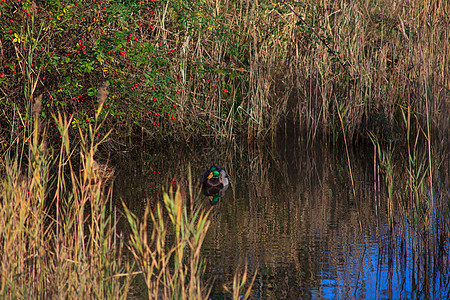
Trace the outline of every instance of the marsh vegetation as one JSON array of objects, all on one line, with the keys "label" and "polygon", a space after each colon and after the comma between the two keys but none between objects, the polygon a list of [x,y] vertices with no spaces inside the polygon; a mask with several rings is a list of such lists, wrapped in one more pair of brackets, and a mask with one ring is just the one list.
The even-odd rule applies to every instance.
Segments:
[{"label": "marsh vegetation", "polygon": [[[136,286],[145,286],[145,298],[206,298],[210,295],[248,296],[289,295],[300,291],[309,297],[328,297],[314,286],[324,287],[324,280],[334,280],[329,290],[351,298],[338,282],[349,282],[354,297],[364,296],[343,263],[317,274],[318,263],[358,259],[366,263],[348,265],[362,271],[369,262],[361,249],[381,249],[380,271],[386,259],[416,279],[404,293],[396,294],[396,280],[403,277],[390,268],[391,293],[379,290],[381,296],[443,295],[448,289],[449,218],[450,56],[450,5],[445,1],[311,1],[307,2],[146,0],[48,1],[2,1],[0,5],[0,148],[1,152],[0,229],[1,296],[8,298],[138,297]],[[197,179],[207,166],[219,164],[230,174],[231,188],[213,209],[203,203],[197,189]],[[232,247],[249,261],[237,259],[232,265],[219,259]],[[138,164],[129,174],[131,190],[125,187],[127,166],[120,163],[131,156]],[[292,290],[273,280],[279,271],[300,290]],[[152,180],[151,192],[142,193],[141,180]],[[147,152],[159,159],[158,168],[148,165]],[[222,238],[233,234],[237,240],[227,245]],[[290,148],[289,162],[277,156]],[[131,175],[146,167],[155,174],[142,170],[141,179]],[[253,239],[257,248],[248,249],[245,241]],[[312,250],[326,252],[327,256],[310,255]],[[329,230],[337,234],[340,242],[332,241]],[[284,265],[294,266],[295,276]],[[366,153],[363,161],[354,153]],[[273,252],[264,254],[262,244]],[[321,157],[321,153],[344,154]],[[276,145],[285,140],[284,150]],[[247,236],[237,228],[246,228]],[[328,161],[329,168],[319,162]]]}]

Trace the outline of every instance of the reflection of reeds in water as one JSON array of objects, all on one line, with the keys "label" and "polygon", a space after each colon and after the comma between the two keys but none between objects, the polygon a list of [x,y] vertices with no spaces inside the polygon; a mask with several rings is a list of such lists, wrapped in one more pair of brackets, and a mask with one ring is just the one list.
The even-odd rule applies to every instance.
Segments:
[{"label": "reflection of reeds in water", "polygon": [[[395,260],[396,256],[405,258],[405,262],[399,266],[399,270],[390,270],[393,272],[398,272],[415,279],[417,287],[427,298],[436,293],[440,293],[447,288],[440,286],[439,279],[436,283],[436,274],[449,274],[448,264],[441,265],[441,261],[448,261],[449,246],[447,242],[450,238],[448,207],[449,188],[448,173],[450,166],[448,162],[448,149],[444,146],[445,142],[433,142],[419,126],[414,136],[409,121],[405,115],[405,120],[408,124],[408,132],[406,149],[400,153],[387,149],[375,141],[379,159],[375,163],[379,165],[382,172],[381,177],[386,178],[386,182],[389,187],[389,200],[390,205],[389,216],[391,233],[389,239],[390,248],[386,249],[386,257],[382,256],[383,260]],[[391,157],[387,162],[382,159],[387,154]],[[425,145],[419,141],[425,137]]]},{"label": "reflection of reeds in water", "polygon": [[[387,175],[382,166],[374,174],[373,147],[357,148],[355,153],[350,152],[357,198],[353,197],[346,158],[340,150],[327,149],[320,145],[292,147],[280,145],[272,148],[268,145],[252,144],[241,144],[230,151],[216,148],[197,150],[189,156],[185,151],[175,151],[158,157],[158,153],[148,158],[153,160],[151,164],[159,163],[160,169],[168,173],[155,175],[146,160],[135,165],[148,173],[138,174],[136,178],[147,177],[150,181],[176,177],[178,183],[188,186],[181,178],[185,177],[183,166],[192,161],[194,178],[198,180],[205,167],[215,164],[222,165],[229,175],[231,186],[226,195],[212,211],[210,217],[212,222],[205,240],[205,249],[208,259],[207,274],[220,274],[214,285],[214,292],[223,293],[222,286],[233,287],[233,271],[247,258],[249,272],[248,277],[252,277],[254,266],[258,267],[257,287],[275,298],[280,293],[288,292],[291,296],[318,287],[325,276],[335,280],[337,286],[343,290],[354,284],[354,275],[359,274],[363,278],[370,267],[370,259],[377,253],[378,265],[373,268],[385,269],[387,260],[398,263],[397,257],[412,253],[410,243],[419,244],[421,234],[412,237],[412,225],[415,219],[414,206],[408,187],[409,182],[408,161],[399,160],[398,152],[388,153],[392,170],[392,180],[386,181]],[[433,169],[433,178],[440,178],[440,194],[440,206],[436,206],[442,234],[433,240],[431,235],[427,236],[429,248],[415,248],[416,255],[434,247],[442,247],[448,234],[444,192],[448,189],[448,157],[434,149],[435,160],[440,160]],[[417,233],[426,228],[424,219],[418,218]],[[424,267],[424,259],[416,260],[416,269]],[[435,256],[446,260],[441,249]],[[344,272],[346,265],[354,267],[352,272]],[[390,274],[395,278],[395,269],[390,269]],[[161,164],[161,157],[170,159]],[[389,182],[393,182],[390,197]],[[366,278],[359,283],[368,283]],[[373,249],[380,249],[379,253]]]},{"label": "reflection of reeds in water", "polygon": [[[208,247],[215,249],[235,265],[239,263],[240,257],[247,257],[253,266],[259,266],[263,289],[271,285],[272,289],[263,291],[271,295],[295,295],[321,285],[321,279],[325,278],[335,283],[343,298],[348,297],[344,289],[354,289],[355,272],[361,276],[360,286],[366,283],[372,257],[378,257],[378,268],[384,269],[388,259],[404,270],[404,274],[415,276],[421,288],[428,289],[432,274],[423,279],[422,271],[440,260],[448,260],[448,239],[449,235],[447,207],[445,188],[441,190],[438,208],[434,212],[434,217],[427,213],[419,218],[414,203],[416,198],[408,192],[408,164],[397,160],[391,172],[392,179],[374,184],[372,160],[367,160],[371,155],[371,149],[367,149],[368,156],[364,155],[358,158],[353,154],[349,155],[353,162],[356,193],[353,197],[345,156],[333,151],[324,152],[322,147],[314,148],[299,147],[294,149],[262,151],[256,146],[238,165],[234,172],[246,180],[236,178],[236,208],[230,205],[215,216],[220,227],[212,226]],[[396,268],[388,269],[391,286],[395,289]],[[435,271],[445,277],[447,266]],[[408,257],[403,265],[400,257]],[[233,240],[226,240],[225,236],[233,236]],[[445,176],[433,176],[442,180]],[[407,273],[414,268],[416,273]],[[448,171],[448,164],[442,168]],[[428,194],[424,185],[424,195]],[[373,252],[374,248],[383,250]]]}]

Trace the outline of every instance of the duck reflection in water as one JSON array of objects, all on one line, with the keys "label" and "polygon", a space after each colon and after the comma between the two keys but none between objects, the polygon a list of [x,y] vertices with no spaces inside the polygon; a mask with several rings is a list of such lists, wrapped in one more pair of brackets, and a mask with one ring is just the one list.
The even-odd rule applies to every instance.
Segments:
[{"label": "duck reflection in water", "polygon": [[213,205],[217,204],[220,198],[224,196],[226,191],[229,186],[229,181],[225,171],[213,165],[212,167],[205,171],[202,175],[200,182],[202,188],[202,192],[204,195],[209,197],[210,204]]}]

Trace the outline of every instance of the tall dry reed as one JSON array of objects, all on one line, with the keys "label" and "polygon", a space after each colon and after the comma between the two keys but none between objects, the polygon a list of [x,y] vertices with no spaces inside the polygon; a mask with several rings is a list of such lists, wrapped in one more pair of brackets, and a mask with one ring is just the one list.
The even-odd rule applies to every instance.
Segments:
[{"label": "tall dry reed", "polygon": [[[211,208],[207,209],[200,204],[198,197],[194,198],[192,188],[189,192],[189,197],[183,196],[179,188],[175,191],[163,192],[163,203],[158,202],[153,209],[147,204],[142,220],[134,214],[124,205],[125,214],[131,227],[130,244],[130,249],[138,266],[145,280],[149,299],[208,299],[211,291],[213,280],[203,278],[206,262],[201,256],[201,249],[211,223],[209,219]],[[232,289],[224,289],[233,295],[233,299],[246,299],[250,296],[257,272],[255,272],[251,281],[247,283],[247,267],[242,274],[237,270],[235,274]],[[189,186],[192,186],[191,178],[189,174]]]},{"label": "tall dry reed", "polygon": [[[159,20],[162,29],[170,13],[178,14],[183,9],[197,13],[198,19],[190,19],[185,27],[178,28],[171,41],[170,33],[161,33],[161,37],[178,49],[184,58],[181,83],[187,91],[180,100],[185,113],[179,117],[189,127],[205,119],[209,130],[217,136],[229,136],[240,126],[250,136],[258,136],[273,132],[285,120],[291,120],[300,129],[306,129],[311,139],[319,133],[343,133],[352,138],[366,133],[365,129],[377,131],[387,138],[405,130],[401,118],[401,109],[410,109],[421,126],[429,125],[437,137],[445,137],[449,123],[449,67],[447,63],[450,51],[448,43],[450,21],[448,17],[449,4],[444,1],[339,1],[286,2],[221,0],[223,1],[205,1],[201,9],[193,5],[188,7],[166,6],[168,12]],[[218,89],[211,89],[209,82],[222,86],[227,83],[232,88],[229,95]],[[207,29],[201,30],[195,20],[207,24]],[[201,60],[201,68],[196,64]],[[311,28],[322,38],[317,37]]]},{"label": "tall dry reed", "polygon": [[[54,117],[61,135],[61,146],[58,152],[47,148],[46,133],[39,120],[40,108],[39,96],[33,105],[34,124],[30,135],[23,140],[17,140],[15,145],[5,156],[4,174],[2,181],[0,211],[0,264],[1,272],[0,293],[3,297],[11,299],[50,298],[87,298],[94,297],[104,299],[117,298],[126,299],[131,279],[129,275],[132,266],[122,258],[123,241],[116,236],[116,221],[113,216],[110,204],[112,199],[112,186],[104,183],[112,173],[100,172],[95,166],[94,155],[98,146],[106,137],[97,140],[98,124],[89,127],[89,134],[85,135],[80,131],[81,147],[77,148],[70,144],[69,131],[71,120],[60,115]],[[79,156],[79,165],[75,162]]]}]

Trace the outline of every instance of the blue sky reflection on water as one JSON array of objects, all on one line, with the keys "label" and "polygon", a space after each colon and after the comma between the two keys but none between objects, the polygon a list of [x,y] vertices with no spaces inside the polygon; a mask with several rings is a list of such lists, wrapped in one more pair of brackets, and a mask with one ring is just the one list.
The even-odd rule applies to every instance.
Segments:
[{"label": "blue sky reflection on water", "polygon": [[[318,291],[313,292],[312,299],[441,299],[449,299],[450,287],[447,273],[444,279],[441,272],[430,269],[424,269],[423,258],[424,253],[421,253],[421,246],[416,247],[416,254],[413,258],[413,240],[410,230],[404,231],[400,229],[394,233],[393,242],[397,245],[389,251],[389,238],[386,234],[379,242],[375,239],[367,239],[363,246],[365,254],[347,258],[347,260],[336,273],[326,272],[317,275],[321,278]],[[449,261],[450,255],[447,250],[443,261]],[[423,287],[428,283],[432,287]],[[432,275],[425,279],[424,275]],[[427,259],[434,260],[433,256]],[[443,284],[447,280],[447,285]],[[431,282],[427,283],[428,278]]]}]

